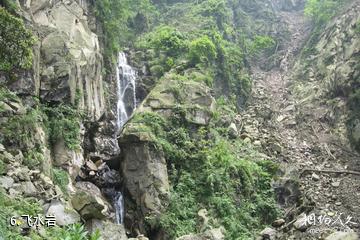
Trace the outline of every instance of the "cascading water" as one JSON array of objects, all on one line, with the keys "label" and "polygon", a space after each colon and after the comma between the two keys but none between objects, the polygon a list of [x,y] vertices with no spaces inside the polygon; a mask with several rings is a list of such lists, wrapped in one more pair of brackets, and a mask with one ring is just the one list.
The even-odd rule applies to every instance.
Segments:
[{"label": "cascading water", "polygon": [[114,205],[116,212],[116,223],[119,224],[123,224],[124,216],[124,201],[123,196],[121,192],[117,192],[114,198]]},{"label": "cascading water", "polygon": [[118,58],[117,69],[116,67],[117,73],[118,94],[117,111],[117,122],[118,130],[120,131],[130,116],[136,108],[136,101],[135,82],[137,75],[136,71],[127,63],[126,55],[124,52],[120,52]]},{"label": "cascading water", "polygon": [[[118,133],[120,133],[123,127],[133,112],[136,108],[136,92],[135,83],[137,76],[137,72],[128,64],[125,52],[120,52],[118,58],[116,70],[117,78],[118,95],[117,110],[117,123]],[[118,191],[120,192],[116,192],[113,199],[116,217],[117,224],[123,224],[124,216],[124,201],[122,192]]]}]

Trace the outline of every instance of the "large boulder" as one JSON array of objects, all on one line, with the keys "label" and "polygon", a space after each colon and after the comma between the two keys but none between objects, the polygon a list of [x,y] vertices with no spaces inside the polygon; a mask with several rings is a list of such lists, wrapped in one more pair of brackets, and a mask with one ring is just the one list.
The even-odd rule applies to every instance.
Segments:
[{"label": "large boulder", "polygon": [[156,86],[150,93],[136,112],[144,112],[149,111],[156,112],[166,117],[170,117],[179,106],[185,111],[185,119],[191,123],[200,125],[204,125],[208,124],[212,116],[212,114],[215,109],[215,100],[211,95],[211,89],[201,83],[188,80],[188,81],[177,80],[172,74],[167,74]]},{"label": "large boulder", "polygon": [[96,219],[92,219],[86,222],[86,226],[89,232],[94,233],[98,229],[101,235],[101,236],[100,240],[126,240],[128,239],[126,235],[125,229],[123,225],[112,223],[114,222],[107,221],[103,221]]},{"label": "large boulder", "polygon": [[57,225],[61,226],[65,226],[67,225],[76,223],[80,221],[80,215],[73,209],[69,206],[67,206],[63,203],[62,202],[57,200],[53,200],[48,206],[46,210],[46,215],[53,216],[55,216]]},{"label": "large boulder", "polygon": [[78,182],[76,185],[77,191],[72,197],[71,202],[75,210],[79,212],[81,216],[84,220],[95,218],[100,219],[109,218],[110,216],[109,211],[110,205],[103,197],[99,188],[93,184],[89,182]]},{"label": "large boulder", "polygon": [[153,142],[151,142],[151,138],[145,134],[140,134],[131,133],[126,134],[120,139],[119,143],[122,150],[122,170],[125,181],[125,185],[131,196],[135,200],[137,205],[140,207],[142,215],[144,216],[150,213],[159,214],[164,208],[166,201],[162,201],[167,199],[169,194],[169,186],[166,163],[163,152],[155,147]]},{"label": "large boulder", "polygon": [[65,142],[63,139],[59,139],[53,146],[52,150],[53,154],[53,162],[54,166],[61,167],[66,167],[72,178],[73,180],[77,176],[79,172],[81,167],[84,163],[84,158],[82,154],[82,150],[81,149],[77,150],[72,150],[68,148],[65,144]]}]

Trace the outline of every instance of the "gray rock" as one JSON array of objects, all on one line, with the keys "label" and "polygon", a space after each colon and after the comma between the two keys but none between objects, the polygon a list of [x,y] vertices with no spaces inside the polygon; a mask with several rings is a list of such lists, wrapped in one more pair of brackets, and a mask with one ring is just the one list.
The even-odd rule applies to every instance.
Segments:
[{"label": "gray rock", "polygon": [[198,234],[192,234],[183,236],[176,239],[177,240],[224,240],[225,238],[224,234],[224,230],[221,226],[220,228],[217,228],[206,231],[204,233]]},{"label": "gray rock", "polygon": [[5,147],[1,144],[0,145],[0,153],[3,153],[5,151]]},{"label": "gray rock", "polygon": [[14,179],[10,177],[5,176],[1,176],[3,177],[0,177],[0,184],[3,188],[7,190],[11,188],[12,187],[14,183]]},{"label": "gray rock", "polygon": [[73,209],[68,206],[66,206],[61,202],[57,200],[53,200],[50,204],[50,205],[46,212],[47,215],[55,216],[57,225],[61,226],[65,226],[67,225],[76,223],[80,221],[80,215]]},{"label": "gray rock", "polygon": [[327,240],[358,240],[359,238],[359,237],[356,233],[352,232],[337,232],[333,233],[324,239]]},{"label": "gray rock", "polygon": [[159,214],[164,210],[169,194],[169,185],[166,162],[162,150],[155,148],[149,136],[139,134],[131,135],[132,133],[125,131],[122,139],[120,139],[119,144],[123,152],[124,159],[123,162],[123,175],[125,179],[125,185],[134,200],[141,210],[141,214],[145,215],[150,213],[155,214]]},{"label": "gray rock", "polygon": [[277,231],[272,228],[268,227],[266,228],[262,231],[260,233],[260,237],[261,235],[262,239],[270,240],[274,240],[276,237]]},{"label": "gray rock", "polygon": [[238,135],[238,130],[235,123],[231,123],[228,129],[229,136],[232,138],[236,138]]},{"label": "gray rock", "polygon": [[334,187],[339,187],[340,185],[340,181],[336,181],[330,184]]},{"label": "gray rock", "polygon": [[100,240],[128,240],[127,236],[126,235],[125,229],[123,225],[116,224],[108,221],[103,221],[96,219],[92,219],[86,222],[86,226],[89,232],[92,233],[96,231],[96,230],[100,230],[101,236]]},{"label": "gray rock", "polygon": [[25,181],[27,182],[22,182],[21,184],[22,192],[23,192],[25,196],[36,196],[36,195],[38,192],[36,188],[32,182],[30,181]]},{"label": "gray rock", "polygon": [[315,173],[313,173],[312,176],[311,176],[314,181],[319,181],[320,180],[320,176]]},{"label": "gray rock", "polygon": [[9,194],[11,197],[15,197],[20,195],[22,193],[18,191],[13,188],[10,188],[9,190]]},{"label": "gray rock", "polygon": [[280,227],[285,224],[286,221],[283,219],[279,219],[275,220],[272,224],[272,226],[276,227]]},{"label": "gray rock", "polygon": [[303,232],[309,227],[306,223],[306,216],[307,218],[306,214],[302,213],[304,214],[299,215],[293,225],[295,229],[296,229]]},{"label": "gray rock", "polygon": [[78,182],[76,185],[77,189],[76,193],[71,197],[71,202],[73,206],[80,214],[85,220],[95,218],[99,219],[103,219],[109,216],[109,208],[110,204],[105,200],[101,194],[100,189],[93,184],[89,182]]},{"label": "gray rock", "polygon": [[148,238],[143,235],[140,235],[135,238],[129,238],[129,240],[149,240],[149,238]]}]

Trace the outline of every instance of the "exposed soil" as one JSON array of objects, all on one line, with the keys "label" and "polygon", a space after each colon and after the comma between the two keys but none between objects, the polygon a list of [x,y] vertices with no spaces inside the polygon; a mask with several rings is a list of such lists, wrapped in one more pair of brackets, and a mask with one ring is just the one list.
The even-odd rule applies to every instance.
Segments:
[{"label": "exposed soil", "polygon": [[[254,83],[252,97],[243,117],[244,122],[242,132],[250,136],[254,144],[265,150],[267,154],[280,164],[282,172],[281,176],[274,185],[278,200],[284,211],[282,218],[286,221],[284,225],[277,228],[279,239],[322,239],[334,231],[345,231],[351,229],[359,233],[360,213],[360,176],[354,163],[360,161],[359,155],[347,147],[347,143],[342,142],[339,137],[332,133],[332,129],[325,116],[329,110],[324,106],[320,107],[315,103],[309,114],[305,114],[301,104],[295,98],[291,88],[293,81],[291,77],[294,62],[302,47],[305,43],[311,30],[301,11],[297,12],[278,12],[279,16],[288,26],[291,36],[283,51],[278,53],[281,57],[281,65],[267,72],[260,69],[261,66],[253,66],[253,75]],[[304,226],[298,226],[295,222],[301,213],[314,214],[318,218],[316,223]],[[323,217],[332,223],[320,223],[318,217]],[[342,223],[338,220],[339,215]],[[346,222],[350,217],[350,222]],[[332,224],[337,220],[337,224]]]}]

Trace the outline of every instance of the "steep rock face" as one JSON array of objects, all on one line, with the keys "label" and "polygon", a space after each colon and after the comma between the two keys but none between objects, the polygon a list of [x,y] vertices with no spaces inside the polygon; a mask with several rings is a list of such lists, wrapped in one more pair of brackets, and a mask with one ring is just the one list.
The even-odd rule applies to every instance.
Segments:
[{"label": "steep rock face", "polygon": [[[119,150],[114,131],[115,114],[111,111],[116,95],[116,87],[106,98],[104,92],[107,84],[103,79],[103,61],[97,28],[92,1],[76,0],[61,1],[53,0],[32,0],[28,1],[20,1],[18,13],[37,38],[37,42],[33,48],[33,67],[29,70],[18,70],[10,76],[0,73],[1,92],[0,101],[0,183],[9,197],[34,197],[45,212],[56,215],[59,225],[63,226],[79,222],[85,219],[101,219],[105,222],[114,221],[113,210],[110,204],[99,189],[94,184],[87,182],[80,182],[74,187],[71,182],[78,178],[85,159],[98,160],[106,160]],[[115,239],[126,239],[124,231],[109,223],[103,239],[109,239],[110,234]],[[65,134],[76,132],[73,139],[81,145],[74,148],[68,146],[65,137],[58,132],[51,136],[53,129],[61,129]],[[70,119],[71,112],[76,113],[75,119]],[[85,115],[85,119],[77,115],[80,111]],[[62,115],[59,120],[53,113]],[[109,85],[117,83],[109,79]],[[72,128],[66,123],[73,122]],[[33,97],[38,97],[40,101],[35,101]],[[64,121],[67,127],[60,126]],[[11,120],[12,125],[7,124]]]},{"label": "steep rock face", "polygon": [[95,20],[88,10],[90,4],[86,1],[77,1],[73,0],[65,1],[37,0],[28,1],[22,7],[24,16],[28,21],[38,38],[38,42],[34,49],[34,60],[33,69],[24,73],[18,77],[16,81],[6,84],[14,91],[26,95],[35,96],[39,95],[44,101],[58,103],[62,102],[71,103],[77,102],[89,115],[93,120],[97,119],[103,114],[105,109],[102,73],[102,57],[100,50],[98,37],[95,31]]},{"label": "steep rock face", "polygon": [[[321,33],[319,36],[313,35],[311,40],[305,47],[302,58],[298,61],[295,68],[297,72],[296,77],[298,81],[294,89],[299,96],[304,107],[303,114],[314,114],[321,118],[330,122],[340,137],[346,142],[347,135],[351,139],[355,147],[359,148],[360,144],[359,127],[359,114],[357,110],[356,103],[357,96],[355,90],[359,87],[360,81],[359,61],[360,43],[359,33],[360,11],[360,6],[359,2],[353,2],[341,16],[332,20]],[[323,103],[323,107],[319,105],[317,111],[310,110],[316,103]]]},{"label": "steep rock face", "polygon": [[137,120],[137,116],[149,113],[155,113],[165,118],[171,118],[180,107],[185,113],[185,118],[188,123],[200,126],[208,124],[212,116],[215,105],[215,99],[211,96],[209,88],[200,83],[189,81],[181,81],[168,74],[158,83],[135,112],[135,116],[125,125],[123,132],[119,140],[119,145],[122,150],[121,155],[121,169],[125,180],[124,186],[136,206],[129,206],[128,213],[137,215],[140,232],[145,232],[143,219],[147,216],[155,217],[159,217],[168,203],[170,189],[169,185],[167,163],[163,151],[157,142],[156,137],[148,130],[143,122]]}]

